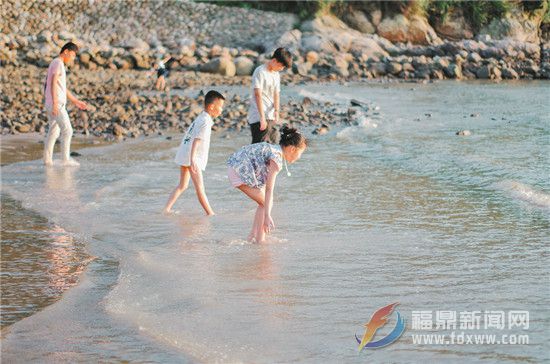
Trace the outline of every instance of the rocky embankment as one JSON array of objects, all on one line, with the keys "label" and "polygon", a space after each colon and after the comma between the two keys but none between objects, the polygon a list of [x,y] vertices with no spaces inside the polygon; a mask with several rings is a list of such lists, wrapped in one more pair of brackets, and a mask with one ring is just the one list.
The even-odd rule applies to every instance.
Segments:
[{"label": "rocky embankment", "polygon": [[[203,109],[203,96],[183,97],[181,90],[190,87],[204,89],[205,85],[228,84],[241,85],[250,83],[250,77],[235,77],[228,83],[223,76],[198,74],[193,72],[177,72],[170,77],[170,83],[180,88],[164,93],[154,93],[149,91],[154,81],[144,72],[130,70],[123,72],[106,69],[93,71],[83,70],[70,75],[70,88],[90,105],[89,111],[80,111],[73,107],[68,108],[75,133],[96,136],[111,140],[162,134],[168,130],[177,130],[182,132]],[[43,69],[33,66],[18,68],[9,66],[0,69],[0,79],[3,85],[17,85],[17,87],[7,87],[0,97],[0,103],[10,106],[1,110],[2,124],[2,134],[13,134],[33,132],[46,133],[47,121],[43,108],[43,95],[41,91],[41,85],[43,81]],[[316,133],[323,133],[332,125],[340,123],[352,123],[354,111],[337,107],[329,102],[322,103],[305,98],[298,102],[292,101],[281,104],[281,119],[300,126],[313,126]],[[240,130],[247,127],[248,100],[236,94],[228,94],[223,112],[213,129],[218,130]],[[284,78],[287,84],[290,76]]]},{"label": "rocky embankment", "polygon": [[[174,95],[144,96],[142,91],[151,88],[153,80],[147,71],[160,56],[172,55],[170,84],[179,88],[208,85],[249,84],[250,75],[256,66],[267,60],[275,47],[284,46],[291,50],[295,64],[283,76],[283,83],[334,80],[360,80],[374,78],[416,80],[441,79],[550,79],[550,44],[547,33],[540,31],[542,17],[536,14],[528,18],[519,14],[494,21],[475,35],[460,14],[454,14],[432,27],[423,16],[406,17],[402,14],[384,14],[377,10],[368,13],[358,10],[347,13],[342,20],[332,15],[324,15],[299,23],[295,15],[182,1],[136,1],[131,8],[119,1],[28,2],[17,0],[5,0],[1,9],[0,59],[3,90],[0,100],[0,118],[3,134],[44,130],[46,123],[42,110],[42,86],[46,67],[66,41],[75,41],[82,48],[69,76],[70,87],[93,106],[88,113],[71,112],[78,131],[100,135],[133,136],[154,133],[188,123],[200,108],[200,100]],[[247,101],[234,99],[228,105],[226,128],[245,126]],[[308,121],[322,124],[334,119],[324,115],[319,104],[319,116],[305,115]],[[283,112],[301,114],[303,105],[283,105]]]}]

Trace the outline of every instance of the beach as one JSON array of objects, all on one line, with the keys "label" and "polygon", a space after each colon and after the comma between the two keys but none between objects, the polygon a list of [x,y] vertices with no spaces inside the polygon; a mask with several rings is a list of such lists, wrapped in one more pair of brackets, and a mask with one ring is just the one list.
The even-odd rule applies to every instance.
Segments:
[{"label": "beach", "polygon": [[[325,135],[313,134],[314,126],[305,129],[312,143],[302,160],[291,166],[292,177],[282,176],[275,192],[274,219],[278,227],[267,245],[255,245],[244,241],[255,208],[230,187],[224,163],[230,153],[248,142],[248,131],[214,132],[205,185],[218,216],[206,219],[192,194],[185,194],[176,205],[177,214],[167,217],[160,214],[164,200],[175,182],[178,172],[172,160],[180,135],[146,137],[102,147],[81,150],[79,169],[55,168],[48,174],[37,159],[2,167],[2,191],[70,234],[74,244],[82,244],[89,258],[76,286],[67,291],[59,301],[3,331],[2,359],[13,361],[288,362],[363,362],[366,356],[375,361],[416,362],[429,360],[453,362],[541,362],[548,359],[548,296],[543,277],[548,276],[548,152],[547,86],[542,82],[520,83],[467,83],[441,82],[428,84],[318,85],[288,87],[287,98],[297,101],[307,97],[322,103],[328,98],[346,110],[352,98],[369,104],[373,111],[349,125],[333,126]],[[530,345],[421,345],[413,342],[411,327],[389,348],[358,353],[354,335],[360,335],[373,310],[394,301],[409,324],[415,310],[492,311],[529,310],[529,331],[506,330],[507,334],[529,333]],[[469,136],[455,135],[458,130],[470,130]],[[501,335],[500,330],[488,329],[481,332]]]}]

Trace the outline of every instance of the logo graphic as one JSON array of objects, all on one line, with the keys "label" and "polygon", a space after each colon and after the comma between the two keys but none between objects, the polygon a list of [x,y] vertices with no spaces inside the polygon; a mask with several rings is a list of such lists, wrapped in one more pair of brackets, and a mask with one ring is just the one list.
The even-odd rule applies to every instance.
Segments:
[{"label": "logo graphic", "polygon": [[360,340],[356,333],[355,337],[359,345],[359,351],[362,351],[364,347],[371,348],[378,348],[386,346],[394,342],[401,336],[405,329],[405,320],[397,310],[395,312],[397,316],[396,325],[392,331],[385,337],[377,341],[372,341],[377,330],[385,325],[389,319],[388,317],[393,311],[394,307],[400,304],[396,302],[379,309],[373,314],[369,322],[365,326],[366,329],[362,339]]}]

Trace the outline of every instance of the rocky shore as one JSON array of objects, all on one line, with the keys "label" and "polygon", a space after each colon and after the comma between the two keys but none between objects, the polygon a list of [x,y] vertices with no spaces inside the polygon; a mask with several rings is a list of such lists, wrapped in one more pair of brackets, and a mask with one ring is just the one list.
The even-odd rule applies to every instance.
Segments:
[{"label": "rocky shore", "polygon": [[[251,74],[255,67],[265,61],[276,47],[283,46],[292,51],[294,66],[283,75],[283,83],[361,80],[379,78],[388,80],[473,79],[550,79],[550,43],[547,31],[541,31],[541,15],[524,18],[518,15],[492,23],[475,35],[457,14],[432,27],[423,16],[388,15],[376,10],[368,13],[358,10],[347,13],[342,20],[328,13],[300,23],[295,15],[183,1],[136,1],[131,8],[123,2],[104,1],[25,2],[17,0],[6,0],[1,10],[0,60],[3,91],[0,100],[1,133],[44,132],[47,123],[42,111],[42,87],[45,69],[65,42],[74,41],[82,47],[69,77],[71,88],[90,103],[92,110],[83,113],[70,111],[77,132],[98,135],[113,135],[118,138],[146,135],[172,128],[184,128],[200,110],[201,100],[169,94],[145,97],[141,91],[150,89],[153,81],[148,72],[155,60],[168,54],[172,56],[170,84],[180,88],[209,85],[249,84]],[[323,111],[323,105],[308,103],[307,113],[301,104],[282,105],[282,114],[300,115],[297,119],[309,123],[325,124],[341,119]],[[247,102],[235,96],[230,101],[221,127],[239,129],[246,125]]]},{"label": "rocky shore", "polygon": [[[70,74],[71,88],[89,104],[91,110],[81,111],[69,106],[69,113],[76,134],[92,135],[109,140],[116,140],[161,134],[168,130],[184,131],[189,124],[203,109],[203,95],[192,97],[182,96],[180,91],[188,87],[202,88],[207,85],[249,85],[251,76],[232,78],[230,82],[222,76],[198,74],[193,72],[175,72],[168,81],[179,88],[163,93],[150,92],[153,80],[147,77],[147,73],[134,70],[123,72],[106,69],[92,71],[82,70]],[[43,97],[41,87],[43,79],[43,69],[33,66],[21,68],[9,66],[0,69],[0,81],[6,86],[0,100],[3,106],[0,114],[2,125],[2,135],[35,132],[46,133],[47,120],[43,111]],[[322,103],[306,98],[299,102],[281,103],[281,120],[291,120],[294,124],[313,126],[319,129],[325,129],[334,124],[351,122],[346,110],[337,110],[330,102]],[[235,93],[227,96],[225,110],[213,129],[240,130],[247,126],[248,101]],[[292,83],[292,75],[284,77],[286,83]]]}]

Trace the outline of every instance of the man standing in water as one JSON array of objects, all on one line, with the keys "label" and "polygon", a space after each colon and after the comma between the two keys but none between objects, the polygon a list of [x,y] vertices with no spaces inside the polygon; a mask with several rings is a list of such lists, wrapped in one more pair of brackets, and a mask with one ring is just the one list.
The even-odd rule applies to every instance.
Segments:
[{"label": "man standing in water", "polygon": [[48,69],[46,81],[44,89],[45,93],[45,103],[47,115],[49,123],[49,129],[44,146],[43,162],[47,166],[53,165],[53,152],[56,139],[61,135],[61,156],[63,165],[70,166],[77,166],[80,164],[70,157],[70,145],[73,131],[66,108],[67,99],[71,101],[75,106],[82,110],[87,109],[87,104],[77,99],[66,87],[66,78],[65,65],[71,64],[74,60],[78,51],[78,46],[71,41],[63,46],[58,57],[51,62]]},{"label": "man standing in water", "polygon": [[252,76],[252,92],[248,116],[248,122],[250,125],[252,137],[252,144],[262,142],[268,142],[274,144],[278,144],[278,134],[280,95],[280,79],[279,72],[292,66],[292,58],[290,52],[284,48],[278,48],[268,62],[256,68]]}]

